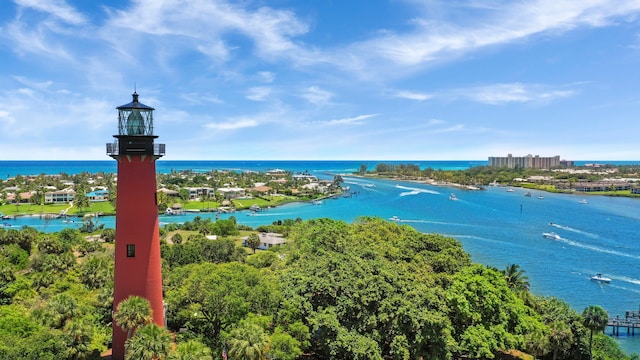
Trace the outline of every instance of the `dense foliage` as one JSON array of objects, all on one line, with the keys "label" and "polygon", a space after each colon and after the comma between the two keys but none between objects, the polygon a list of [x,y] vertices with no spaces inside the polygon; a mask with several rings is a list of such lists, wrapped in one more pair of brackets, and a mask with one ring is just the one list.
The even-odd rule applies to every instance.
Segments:
[{"label": "dense foliage", "polygon": [[[19,231],[0,229],[0,359],[97,359],[107,346],[113,320],[132,334],[127,344],[129,358],[212,359],[225,352],[229,359],[492,359],[510,350],[526,352],[540,359],[589,359],[592,351],[594,359],[629,359],[601,329],[606,310],[591,306],[581,315],[560,299],[536,297],[528,291],[528,280],[519,266],[509,263],[503,271],[473,263],[457,241],[441,235],[420,233],[411,227],[374,218],[360,218],[352,224],[327,219],[282,221],[266,228],[287,234],[288,243],[284,248],[262,251],[239,247],[226,233],[238,234],[233,221],[219,224],[199,220],[163,230],[162,246],[165,300],[168,304],[168,328],[164,330],[148,323],[148,315],[140,299],[131,299],[132,306],[120,305],[112,319],[113,244],[107,241],[91,247],[76,229],[48,235],[29,229]],[[208,240],[201,229],[219,236],[218,240]]]},{"label": "dense foliage", "polygon": [[[438,182],[446,182],[464,185],[488,185],[493,183],[519,185],[518,179],[525,179],[535,176],[543,178],[552,178],[556,181],[561,182],[575,183],[579,181],[590,182],[606,179],[618,178],[624,181],[638,178],[638,173],[640,169],[638,165],[617,165],[587,166],[567,168],[550,169],[528,168],[509,168],[485,166],[475,166],[461,170],[448,170],[429,168],[422,169],[416,164],[400,164],[378,163],[374,169],[369,169],[363,164],[356,174],[392,178],[397,178],[417,180],[432,180]],[[542,180],[543,184],[549,180]]]}]

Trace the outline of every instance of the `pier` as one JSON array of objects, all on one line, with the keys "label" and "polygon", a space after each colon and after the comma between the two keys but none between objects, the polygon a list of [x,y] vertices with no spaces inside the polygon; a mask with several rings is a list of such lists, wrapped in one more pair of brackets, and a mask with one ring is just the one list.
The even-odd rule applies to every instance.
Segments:
[{"label": "pier", "polygon": [[[620,330],[626,330],[627,335],[635,335],[635,330],[640,328],[640,311],[626,311],[624,318],[617,315],[608,319],[607,328],[611,328],[611,336],[620,336]],[[640,335],[640,329],[639,332]]]}]

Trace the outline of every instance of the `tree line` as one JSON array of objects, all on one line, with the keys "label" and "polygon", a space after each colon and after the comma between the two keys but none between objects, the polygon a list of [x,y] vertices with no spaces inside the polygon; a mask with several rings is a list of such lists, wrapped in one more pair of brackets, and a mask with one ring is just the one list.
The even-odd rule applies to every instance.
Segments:
[{"label": "tree line", "polygon": [[[163,289],[168,308],[166,329],[151,324],[147,300],[133,297],[121,302],[113,315],[113,229],[104,229],[88,239],[72,228],[50,235],[28,228],[20,230],[0,228],[0,359],[98,359],[108,346],[113,321],[129,333],[126,348],[128,359],[218,359],[224,353],[230,359],[492,359],[514,351],[541,359],[638,359],[638,355],[624,355],[613,339],[602,333],[608,317],[604,308],[592,306],[579,313],[559,298],[532,295],[524,270],[510,263],[502,270],[473,263],[457,240],[436,234],[422,234],[409,226],[367,217],[348,223],[331,219],[285,220],[255,230],[285,233],[288,241],[284,247],[254,252],[238,246],[234,237],[247,228],[236,225],[233,219],[213,221],[199,219],[162,229]],[[217,240],[206,239],[205,232],[219,235]]]}]

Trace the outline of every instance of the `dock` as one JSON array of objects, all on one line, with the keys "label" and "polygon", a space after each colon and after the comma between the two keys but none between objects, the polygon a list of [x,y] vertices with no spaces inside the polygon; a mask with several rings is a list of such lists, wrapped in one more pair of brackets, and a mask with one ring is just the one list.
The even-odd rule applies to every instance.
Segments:
[{"label": "dock", "polygon": [[[626,311],[624,318],[617,315],[608,319],[607,328],[611,328],[611,336],[620,336],[620,330],[626,330],[626,335],[635,335],[635,330],[640,328],[640,311]],[[605,333],[607,332],[605,329]],[[640,329],[639,332],[640,335]]]}]

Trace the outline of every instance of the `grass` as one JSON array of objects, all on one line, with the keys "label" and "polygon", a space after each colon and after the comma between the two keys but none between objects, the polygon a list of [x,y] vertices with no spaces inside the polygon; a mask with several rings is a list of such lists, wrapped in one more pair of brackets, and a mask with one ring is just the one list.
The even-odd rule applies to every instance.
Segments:
[{"label": "grass", "polygon": [[[182,236],[183,242],[187,242],[190,235],[199,235],[199,231],[195,231],[185,230],[180,229],[165,233],[162,237],[162,239],[165,239],[168,243],[175,234],[179,234]],[[256,231],[250,231],[242,230],[239,235],[229,236],[228,239],[234,241],[235,245],[242,248],[249,254],[253,253],[251,249],[247,247],[242,246],[242,238],[249,235],[253,233],[259,233]],[[257,251],[261,251],[259,248]]]},{"label": "grass", "polygon": [[[58,214],[62,211],[69,208],[69,204],[52,204],[38,205],[26,203],[18,205],[10,204],[6,204],[0,205],[0,212],[4,215],[22,215],[45,214]],[[92,202],[89,208],[82,209],[81,211],[76,207],[71,207],[67,214],[70,215],[79,215],[89,213],[101,213],[107,215],[111,215],[115,214],[115,208],[108,202]]]},{"label": "grass", "polygon": [[291,196],[269,196],[271,197],[266,197],[247,199],[236,199],[232,201],[236,209],[245,209],[249,208],[254,204],[259,206],[263,208],[276,206],[291,202],[297,201],[301,200],[299,198]]}]

